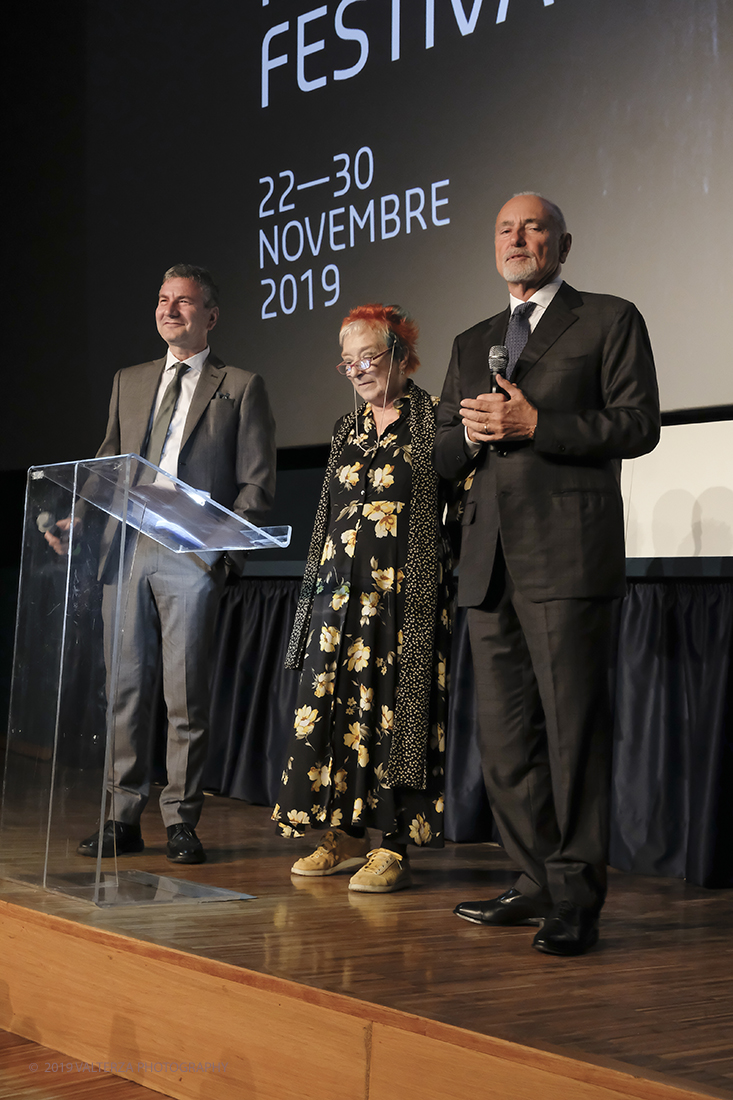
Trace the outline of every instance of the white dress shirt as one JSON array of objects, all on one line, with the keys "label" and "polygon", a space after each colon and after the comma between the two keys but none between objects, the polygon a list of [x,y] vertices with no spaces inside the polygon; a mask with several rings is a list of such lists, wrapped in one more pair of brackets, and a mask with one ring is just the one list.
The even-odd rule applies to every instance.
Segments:
[{"label": "white dress shirt", "polygon": [[210,352],[208,345],[204,350],[185,360],[178,360],[169,348],[167,353],[166,362],[158,389],[151,423],[154,423],[164,395],[175,376],[176,368],[179,362],[184,362],[189,369],[181,376],[181,391],[171,421],[159,464],[160,468],[173,476],[177,476],[179,458],[184,428],[195,390],[202,372],[203,366]]},{"label": "white dress shirt", "polygon": [[[555,279],[538,289],[527,301],[533,303],[535,307],[528,317],[531,333],[535,330],[536,326],[558,291],[563,281],[559,274]],[[523,304],[523,300],[510,295],[510,307],[512,314],[518,305]]]}]

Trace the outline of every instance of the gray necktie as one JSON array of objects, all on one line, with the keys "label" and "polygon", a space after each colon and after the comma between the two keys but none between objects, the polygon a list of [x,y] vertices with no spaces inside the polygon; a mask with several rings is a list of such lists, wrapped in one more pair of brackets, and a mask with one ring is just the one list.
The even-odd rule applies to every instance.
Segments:
[{"label": "gray necktie", "polygon": [[175,376],[166,389],[158,411],[154,421],[144,457],[154,465],[159,466],[163,450],[177,402],[180,395],[182,375],[188,370],[188,365],[179,362],[176,368]]},{"label": "gray necktie", "polygon": [[531,302],[525,302],[515,308],[510,317],[505,341],[509,357],[506,378],[511,380],[515,370],[516,364],[529,338],[531,330],[528,317],[536,305]]}]

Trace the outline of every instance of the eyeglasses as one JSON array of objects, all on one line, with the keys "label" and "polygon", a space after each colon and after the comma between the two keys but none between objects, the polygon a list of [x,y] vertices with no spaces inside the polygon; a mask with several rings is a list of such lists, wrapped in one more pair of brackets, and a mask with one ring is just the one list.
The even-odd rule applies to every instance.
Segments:
[{"label": "eyeglasses", "polygon": [[383,352],[349,363],[342,362],[337,365],[336,369],[341,375],[350,376],[355,369],[365,372],[369,370],[373,363],[393,349],[387,347]]}]

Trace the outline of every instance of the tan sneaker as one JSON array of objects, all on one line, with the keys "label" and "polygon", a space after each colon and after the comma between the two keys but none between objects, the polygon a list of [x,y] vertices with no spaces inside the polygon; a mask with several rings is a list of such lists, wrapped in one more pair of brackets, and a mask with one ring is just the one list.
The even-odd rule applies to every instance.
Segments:
[{"label": "tan sneaker", "polygon": [[368,863],[350,879],[349,890],[370,893],[384,893],[410,887],[412,883],[411,875],[407,859],[388,849],[378,848],[368,853]]},{"label": "tan sneaker", "polygon": [[352,837],[340,829],[335,828],[326,832],[322,838],[318,847],[312,854],[297,860],[291,868],[291,873],[306,876],[327,876],[354,867],[363,865],[366,861],[370,845],[368,831],[363,838]]}]

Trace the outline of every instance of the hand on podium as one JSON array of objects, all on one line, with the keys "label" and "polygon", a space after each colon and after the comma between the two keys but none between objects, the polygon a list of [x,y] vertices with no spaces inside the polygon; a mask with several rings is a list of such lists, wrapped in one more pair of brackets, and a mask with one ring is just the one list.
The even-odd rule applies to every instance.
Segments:
[{"label": "hand on podium", "polygon": [[[41,512],[36,521],[39,530],[43,535],[45,539],[58,556],[64,556],[68,555],[71,522],[71,518],[67,517],[54,521],[52,515],[47,512]],[[78,517],[74,522],[75,534],[79,533],[81,521]]]}]

